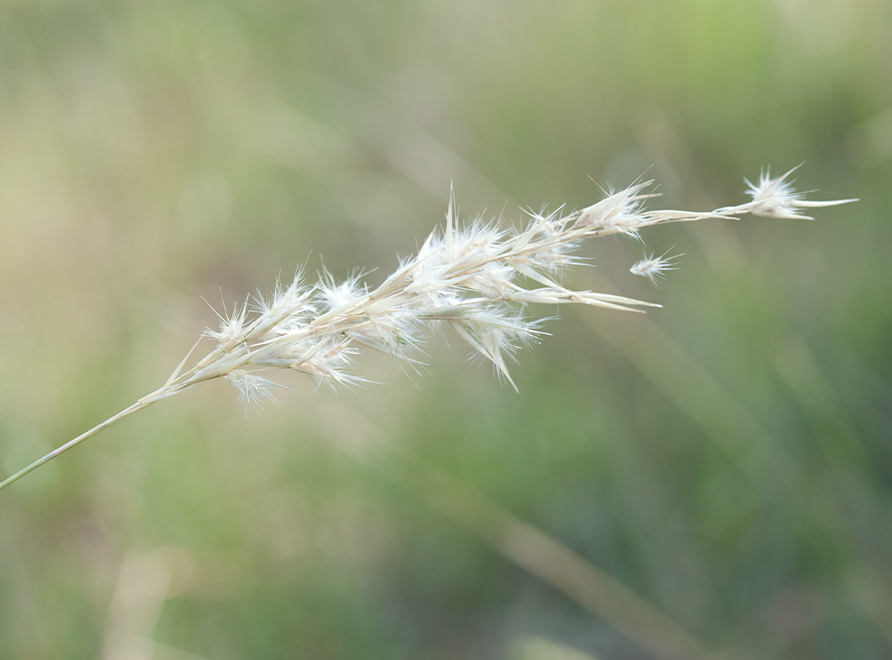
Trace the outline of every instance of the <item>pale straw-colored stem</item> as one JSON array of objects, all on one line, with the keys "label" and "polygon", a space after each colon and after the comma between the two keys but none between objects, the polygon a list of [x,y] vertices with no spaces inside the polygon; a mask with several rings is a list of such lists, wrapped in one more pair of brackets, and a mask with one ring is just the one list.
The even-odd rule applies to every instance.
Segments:
[{"label": "pale straw-colored stem", "polygon": [[50,461],[89,438],[93,436],[117,422],[174,393],[170,388],[164,387],[141,399],[132,405],[44,456],[0,483],[0,490],[11,484],[34,470]]}]

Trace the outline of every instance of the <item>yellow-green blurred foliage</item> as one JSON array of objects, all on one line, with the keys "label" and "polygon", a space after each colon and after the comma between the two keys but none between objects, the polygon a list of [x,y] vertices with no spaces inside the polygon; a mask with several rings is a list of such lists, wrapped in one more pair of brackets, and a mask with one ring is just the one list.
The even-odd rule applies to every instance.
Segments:
[{"label": "yellow-green blurred foliage", "polygon": [[603,239],[584,248],[598,267],[573,273],[575,286],[646,298],[666,306],[644,315],[568,309],[513,372],[520,394],[472,364],[455,338],[432,338],[428,373],[408,376],[384,358],[369,358],[362,373],[385,384],[335,395],[296,377],[263,414],[238,409],[235,391],[222,383],[203,386],[134,416],[0,493],[0,659],[126,658],[641,659],[653,657],[602,618],[511,563],[508,557],[432,507],[409,462],[376,467],[376,447],[419,456],[574,550],[728,658],[874,659],[892,656],[892,167],[892,5],[886,0],[608,1],[208,0],[6,0],[0,4],[0,469],[6,476],[160,386],[214,315],[201,297],[220,310],[305,265],[344,276],[364,266],[378,282],[442,220],[451,180],[464,214],[521,216],[518,207],[592,204],[606,184],[626,185],[649,168],[668,208],[706,209],[742,201],[743,178],[806,163],[795,176],[814,199],[861,197],[860,204],[818,210],[816,222],[755,219],[662,227],[645,233],[648,249],[686,253],[661,290],[627,272],[643,248],[627,239]]}]

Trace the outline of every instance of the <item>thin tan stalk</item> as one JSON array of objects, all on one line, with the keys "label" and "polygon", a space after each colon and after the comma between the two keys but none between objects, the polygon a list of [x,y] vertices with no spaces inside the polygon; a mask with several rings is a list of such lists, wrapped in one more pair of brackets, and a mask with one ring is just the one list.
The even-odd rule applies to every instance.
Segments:
[{"label": "thin tan stalk", "polygon": [[144,398],[129,407],[61,446],[6,479],[0,483],[0,491],[4,488],[89,438],[119,421],[147,407],[159,399],[148,400]]}]

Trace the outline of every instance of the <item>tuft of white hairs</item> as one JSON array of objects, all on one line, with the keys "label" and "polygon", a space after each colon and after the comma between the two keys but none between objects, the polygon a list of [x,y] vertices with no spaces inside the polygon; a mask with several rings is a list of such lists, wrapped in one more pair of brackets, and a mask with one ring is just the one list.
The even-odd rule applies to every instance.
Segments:
[{"label": "tuft of white hairs", "polygon": [[813,220],[814,218],[803,213],[801,209],[827,207],[859,201],[853,198],[849,199],[825,201],[811,201],[805,199],[805,193],[796,191],[788,177],[802,165],[800,164],[778,177],[772,178],[770,174],[770,168],[766,168],[760,175],[758,183],[753,183],[745,178],[748,188],[746,193],[752,198],[751,202],[735,206],[716,210],[721,214],[737,215],[748,213],[757,216],[784,219],[802,219]]},{"label": "tuft of white hairs", "polygon": [[670,248],[659,257],[654,257],[654,252],[649,255],[646,252],[643,259],[635,263],[630,269],[630,273],[648,278],[653,284],[659,288],[659,280],[665,279],[665,272],[678,269],[675,260],[684,255],[684,253],[667,257],[668,253],[674,248]]}]

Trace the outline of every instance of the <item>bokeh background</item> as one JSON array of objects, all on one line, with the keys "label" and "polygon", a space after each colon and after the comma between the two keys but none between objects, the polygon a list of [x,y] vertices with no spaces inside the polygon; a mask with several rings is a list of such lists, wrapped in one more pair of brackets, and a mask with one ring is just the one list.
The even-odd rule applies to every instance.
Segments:
[{"label": "bokeh background", "polygon": [[0,657],[140,659],[323,658],[565,660],[679,658],[891,658],[892,650],[892,6],[887,0],[471,2],[272,0],[3,0],[0,16],[0,467],[8,475],[161,385],[196,339],[221,310],[305,266],[344,277],[361,266],[378,282],[442,220],[451,181],[463,213],[521,219],[520,207],[588,206],[609,183],[624,186],[643,174],[660,182],[661,206],[704,210],[745,200],[743,178],[804,164],[795,178],[818,199],[860,197],[859,204],[818,210],[816,222],[751,219],[656,228],[644,235],[649,250],[685,253],[660,291],[627,271],[644,249],[628,239],[604,239],[584,247],[596,266],[573,273],[574,286],[641,297],[666,306],[643,315],[567,307],[512,372],[519,394],[473,363],[456,337],[431,338],[427,373],[407,375],[382,356],[364,359],[363,374],[382,383],[356,393],[319,391],[297,377],[263,413],[242,410],[228,384],[209,384],[143,411],[0,493]]}]

